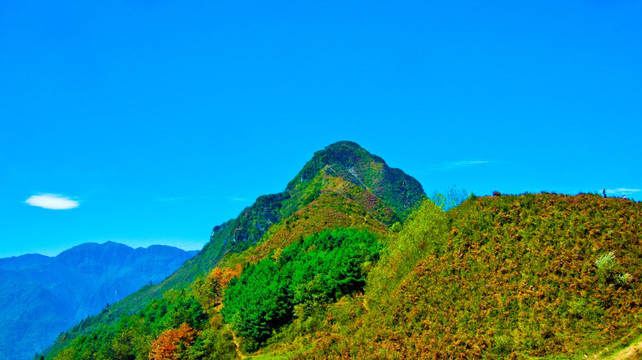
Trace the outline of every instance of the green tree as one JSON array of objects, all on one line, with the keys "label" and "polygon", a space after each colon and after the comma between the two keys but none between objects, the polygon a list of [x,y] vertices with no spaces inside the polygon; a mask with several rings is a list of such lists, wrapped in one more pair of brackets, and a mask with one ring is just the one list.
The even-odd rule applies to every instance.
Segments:
[{"label": "green tree", "polygon": [[276,260],[271,256],[255,264],[248,265],[239,278],[232,279],[224,297],[224,306],[221,311],[226,321],[232,324],[238,334],[246,338],[246,349],[253,352],[272,335],[273,331],[290,322],[294,316],[294,307],[299,304],[322,304],[363,289],[366,276],[363,265],[378,260],[381,245],[370,232],[351,229],[339,229],[312,235],[284,249]]}]

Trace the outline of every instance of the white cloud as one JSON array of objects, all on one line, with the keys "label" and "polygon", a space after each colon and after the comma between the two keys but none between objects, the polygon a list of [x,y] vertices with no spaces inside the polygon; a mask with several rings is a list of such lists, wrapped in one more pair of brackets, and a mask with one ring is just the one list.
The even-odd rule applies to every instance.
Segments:
[{"label": "white cloud", "polygon": [[617,189],[606,189],[606,193],[609,194],[630,194],[640,192],[642,191],[642,189],[621,188],[615,188]]},{"label": "white cloud", "polygon": [[156,197],[155,200],[159,202],[168,202],[183,201],[195,199],[193,197],[189,197],[185,196],[186,197]]},{"label": "white cloud", "polygon": [[468,161],[461,161],[449,163],[450,167],[461,167],[477,165],[486,164],[490,164],[491,162],[492,161],[478,160],[470,160]]},{"label": "white cloud", "polygon": [[212,198],[212,196],[204,195],[186,195],[184,196],[156,196],[155,195],[154,200],[158,202],[173,202],[184,201],[201,200],[208,199]]},{"label": "white cloud", "polygon": [[31,206],[41,207],[46,209],[59,210],[63,210],[75,208],[79,206],[79,203],[76,201],[64,196],[56,194],[44,194],[40,195],[33,195],[24,202]]},{"label": "white cloud", "polygon": [[459,169],[476,166],[485,165],[495,164],[495,161],[483,160],[465,160],[461,161],[447,162],[432,166],[427,169],[433,171],[447,171],[457,169]]}]

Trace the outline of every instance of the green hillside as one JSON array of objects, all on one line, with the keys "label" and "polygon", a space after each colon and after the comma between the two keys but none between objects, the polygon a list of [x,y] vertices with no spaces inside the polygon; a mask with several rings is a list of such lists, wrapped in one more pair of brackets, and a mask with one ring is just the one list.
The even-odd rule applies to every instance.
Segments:
[{"label": "green hillside", "polygon": [[641,339],[642,329],[639,319],[642,303],[642,239],[640,235],[642,203],[593,195],[528,194],[513,196],[472,197],[445,213],[424,195],[420,185],[399,170],[390,170],[380,158],[371,155],[354,143],[340,142],[317,153],[281,194],[263,197],[234,220],[214,229],[211,243],[196,258],[161,285],[145,289],[113,307],[129,308],[127,313],[108,309],[99,317],[89,319],[61,337],[47,359],[298,359],[355,358],[359,359],[474,358],[600,358]]},{"label": "green hillside", "polygon": [[[388,167],[382,159],[369,153],[355,143],[339,142],[317,152],[290,184],[283,193],[259,197],[253,205],[247,208],[236,218],[214,228],[210,241],[201,252],[164,281],[159,284],[147,286],[120,302],[116,303],[99,315],[88,319],[61,336],[47,357],[54,355],[77,337],[94,332],[105,327],[114,328],[122,318],[144,311],[146,305],[161,297],[169,290],[189,291],[190,284],[210,271],[227,255],[227,259],[234,259],[236,255],[247,249],[254,258],[265,252],[266,246],[273,249],[292,241],[296,237],[330,228],[343,227],[369,228],[376,232],[385,232],[388,226],[403,219],[408,212],[419,205],[426,196],[420,184],[413,178],[399,170]],[[387,195],[387,202],[373,194],[370,185],[381,192],[384,187],[402,189],[400,196]],[[333,169],[347,169],[358,177],[358,181],[350,181],[338,176]],[[257,248],[251,247],[267,235],[276,239]]]},{"label": "green hillside", "polygon": [[[490,358],[600,358],[640,338],[642,331],[640,319],[642,288],[639,281],[642,271],[641,204],[628,200],[589,195],[526,194],[518,196],[501,196],[470,199],[446,214],[427,201],[397,235],[390,238],[388,252],[370,274],[364,295],[346,298],[330,307],[314,332],[299,335],[314,346],[304,349],[296,358]],[[275,343],[273,351],[279,353],[279,346]]]}]

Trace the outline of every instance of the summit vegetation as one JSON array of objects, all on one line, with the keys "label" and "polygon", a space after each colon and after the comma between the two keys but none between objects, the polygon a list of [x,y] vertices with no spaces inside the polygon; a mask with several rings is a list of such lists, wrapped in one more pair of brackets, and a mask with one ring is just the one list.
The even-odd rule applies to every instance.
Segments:
[{"label": "summit vegetation", "polygon": [[605,357],[641,339],[642,273],[641,203],[589,194],[573,195],[541,194],[470,196],[456,205],[446,195],[438,205],[424,194],[420,184],[397,168],[393,169],[354,143],[340,141],[317,153],[281,194],[261,197],[237,218],[215,228],[211,240],[204,250],[161,284],[143,289],[98,316],[88,319],[62,335],[45,359],[277,359],[556,358]]}]

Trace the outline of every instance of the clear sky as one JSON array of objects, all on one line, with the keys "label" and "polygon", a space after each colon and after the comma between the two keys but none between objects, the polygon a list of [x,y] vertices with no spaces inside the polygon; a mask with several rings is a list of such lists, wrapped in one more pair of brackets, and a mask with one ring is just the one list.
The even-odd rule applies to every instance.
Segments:
[{"label": "clear sky", "polygon": [[479,194],[551,191],[571,194],[609,190],[609,194],[642,200],[642,24],[642,2],[633,0],[507,1],[278,1],[156,0],[70,1],[1,0],[0,13],[0,257],[36,252],[52,255],[83,242],[117,241],[138,247],[156,243],[194,249],[206,244],[212,227],[236,216],[259,195],[282,191],[314,152],[338,140],[352,140],[419,180],[428,194],[455,186]]}]

